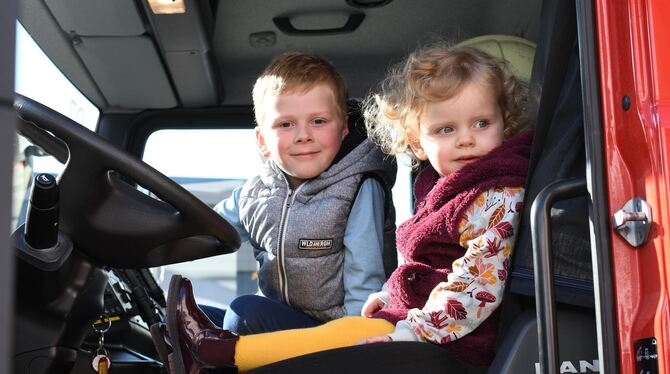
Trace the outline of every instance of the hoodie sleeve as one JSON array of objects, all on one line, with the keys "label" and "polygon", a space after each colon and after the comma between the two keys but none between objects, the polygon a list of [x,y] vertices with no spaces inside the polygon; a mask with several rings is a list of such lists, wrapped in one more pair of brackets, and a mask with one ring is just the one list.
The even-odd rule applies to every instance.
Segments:
[{"label": "hoodie sleeve", "polygon": [[345,293],[344,304],[347,315],[360,315],[363,306],[370,294],[380,290],[385,280],[382,255],[383,251],[384,194],[383,187],[377,180],[370,178],[364,181],[359,190],[348,219],[343,240],[345,248],[343,276],[344,289]]},{"label": "hoodie sleeve", "polygon": [[463,337],[478,327],[500,304],[510,263],[510,257],[515,239],[523,198],[523,188],[508,187],[487,190],[476,198],[459,223],[460,243],[466,250],[465,255],[455,261],[452,266],[453,272],[448,275],[448,281],[438,284],[432,291],[424,308],[410,310],[407,319],[398,323],[394,332],[388,335],[395,341],[429,341],[440,345]]},{"label": "hoodie sleeve", "polygon": [[213,208],[216,212],[230,223],[236,230],[240,236],[242,242],[249,241],[249,235],[242,224],[239,215],[239,199],[242,186],[237,186],[232,192],[230,197],[221,201]]}]

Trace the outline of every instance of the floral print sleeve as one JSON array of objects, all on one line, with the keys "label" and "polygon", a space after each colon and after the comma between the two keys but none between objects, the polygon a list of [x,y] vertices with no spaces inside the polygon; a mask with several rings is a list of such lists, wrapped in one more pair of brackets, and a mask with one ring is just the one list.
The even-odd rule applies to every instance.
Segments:
[{"label": "floral print sleeve", "polygon": [[407,331],[409,326],[417,339],[443,344],[463,337],[479,326],[499,305],[502,298],[513,245],[523,198],[523,188],[506,187],[487,190],[476,198],[464,215],[458,227],[460,235],[460,245],[467,249],[465,255],[454,262],[447,281],[439,284],[433,289],[424,308],[410,310],[406,321],[401,321]]}]

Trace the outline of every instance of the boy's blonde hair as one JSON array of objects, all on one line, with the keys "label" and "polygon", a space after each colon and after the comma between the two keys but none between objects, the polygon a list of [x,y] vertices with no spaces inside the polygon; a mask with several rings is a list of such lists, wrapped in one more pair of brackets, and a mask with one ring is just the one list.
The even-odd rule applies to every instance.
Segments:
[{"label": "boy's blonde hair", "polygon": [[333,99],[339,114],[344,121],[347,115],[346,104],[346,91],[343,79],[331,64],[323,58],[313,55],[300,52],[286,52],[273,59],[256,81],[254,85],[252,94],[257,125],[261,125],[263,118],[263,103],[266,98],[272,96],[277,96],[287,93],[305,93],[319,84],[326,84],[332,91]]},{"label": "boy's blonde hair", "polygon": [[391,68],[390,73],[381,84],[379,92],[368,97],[364,104],[364,113],[369,136],[380,145],[386,153],[394,155],[405,153],[411,156],[415,165],[418,161],[408,145],[408,136],[418,133],[419,119],[428,103],[447,100],[457,95],[466,84],[475,81],[482,82],[493,89],[503,114],[504,122],[504,135],[506,139],[519,132],[526,125],[523,116],[526,94],[526,85],[512,75],[506,63],[480,50],[468,47],[450,48],[443,44],[415,51],[407,59]]}]

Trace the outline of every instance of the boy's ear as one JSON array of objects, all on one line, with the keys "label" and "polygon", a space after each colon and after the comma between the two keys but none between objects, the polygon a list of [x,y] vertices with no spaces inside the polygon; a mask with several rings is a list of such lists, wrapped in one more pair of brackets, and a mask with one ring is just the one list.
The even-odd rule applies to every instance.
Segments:
[{"label": "boy's ear", "polygon": [[268,158],[270,157],[270,152],[268,148],[263,135],[261,131],[259,126],[256,126],[255,129],[256,136],[259,149],[263,157]]},{"label": "boy's ear", "polygon": [[345,116],[343,124],[342,137],[343,140],[349,132],[348,124],[349,126],[348,120],[348,116]]},{"label": "boy's ear", "polygon": [[407,141],[410,148],[414,154],[419,160],[423,161],[427,160],[427,156],[421,145],[419,140],[416,136],[412,134],[408,134],[407,137]]}]

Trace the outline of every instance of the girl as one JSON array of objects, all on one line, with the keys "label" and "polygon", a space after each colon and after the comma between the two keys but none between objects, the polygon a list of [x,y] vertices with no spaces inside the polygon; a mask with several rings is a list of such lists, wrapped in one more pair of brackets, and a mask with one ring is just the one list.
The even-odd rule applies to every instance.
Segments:
[{"label": "girl", "polygon": [[442,346],[458,359],[477,365],[487,365],[492,358],[497,324],[497,310],[502,298],[523,197],[523,186],[528,165],[531,136],[530,132],[518,133],[524,127],[521,115],[525,94],[523,86],[510,73],[505,63],[475,49],[438,46],[415,52],[393,70],[383,83],[379,92],[366,102],[366,116],[369,134],[388,154],[408,153],[416,163],[427,160],[429,164],[418,176],[415,183],[416,213],[397,230],[397,248],[406,260],[389,278],[385,291],[371,295],[363,309],[364,316],[373,318],[349,317],[333,321],[319,327],[240,337],[216,328],[202,315],[192,298],[189,281],[178,277],[173,278],[168,297],[168,325],[174,348],[172,363],[178,372],[199,367],[235,365],[242,371],[292,357],[353,344],[395,341],[422,341]]}]

